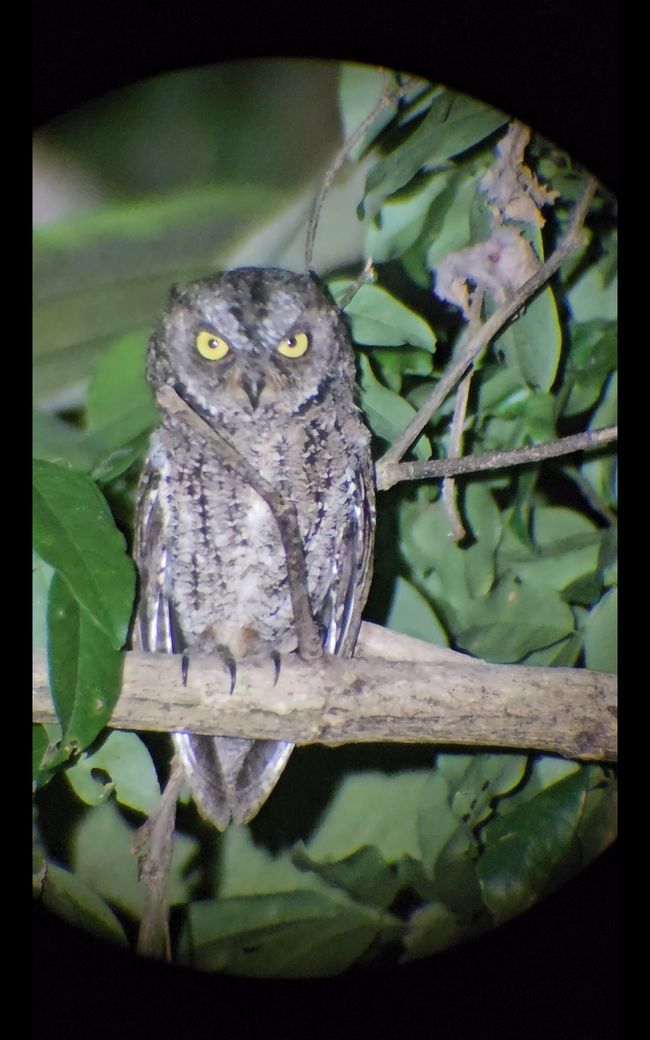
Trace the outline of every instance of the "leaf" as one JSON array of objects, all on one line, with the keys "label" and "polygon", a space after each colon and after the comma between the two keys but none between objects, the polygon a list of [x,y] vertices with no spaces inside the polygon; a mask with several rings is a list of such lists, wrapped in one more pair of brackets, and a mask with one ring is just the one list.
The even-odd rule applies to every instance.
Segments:
[{"label": "leaf", "polygon": [[533,552],[528,551],[507,531],[498,555],[498,568],[501,575],[515,573],[520,580],[563,591],[577,580],[595,572],[598,564],[602,535],[593,522],[582,514],[564,507],[539,506],[532,512]]},{"label": "leaf", "polygon": [[504,351],[510,365],[517,365],[524,382],[534,390],[549,390],[555,381],[561,352],[562,335],[554,296],[551,287],[547,288],[526,304],[524,311],[494,340],[494,349]]},{"label": "leaf", "polygon": [[73,926],[81,928],[103,940],[123,946],[128,945],[124,931],[116,916],[105,902],[92,888],[73,873],[53,863],[48,863],[42,897],[45,906]]},{"label": "leaf", "polygon": [[49,682],[58,718],[63,730],[61,759],[90,745],[109,720],[120,693],[123,661],[122,654],[111,645],[105,634],[73,596],[68,585],[57,572],[52,579],[48,607],[49,641],[48,646]]},{"label": "leaf", "polygon": [[[400,435],[415,413],[415,409],[395,393],[382,385],[376,378],[366,357],[362,354],[359,359],[361,374],[360,382],[361,396],[361,405],[370,426],[374,433],[391,443]],[[417,458],[422,460],[430,458],[431,452],[430,443],[427,437],[421,435],[411,449]]]},{"label": "leaf", "polygon": [[414,586],[400,575],[396,580],[393,596],[386,621],[387,628],[442,646],[448,646],[449,642],[445,631],[430,604]]},{"label": "leaf", "polygon": [[99,436],[109,452],[122,447],[153,428],[158,423],[158,414],[152,392],[145,379],[145,360],[146,338],[138,334],[130,334],[119,338],[101,358],[89,385],[87,403],[87,417],[89,429]]},{"label": "leaf", "polygon": [[34,410],[32,423],[33,457],[69,467],[82,472],[89,472],[104,449],[104,446],[96,437],[76,428],[54,415]]},{"label": "leaf", "polygon": [[[390,921],[382,912],[364,907],[342,896],[304,890],[191,903],[189,907],[188,926],[182,942],[181,959],[186,964],[208,971],[226,971],[239,975],[258,977],[302,978],[338,975],[361,957],[376,936]],[[401,930],[399,924],[393,920],[395,932]]]},{"label": "leaf", "polygon": [[425,224],[430,228],[431,212],[440,208],[435,205],[436,200],[448,190],[449,175],[445,174],[434,174],[425,181],[412,186],[408,189],[387,199],[367,230],[364,251],[367,256],[372,256],[374,263],[381,263],[400,256],[419,238]]},{"label": "leaf", "polygon": [[617,588],[611,588],[591,610],[582,626],[584,634],[585,656],[586,667],[598,671],[616,673],[617,669],[617,629],[618,611]]},{"label": "leaf", "polygon": [[133,732],[112,731],[98,748],[89,753],[84,752],[71,768],[66,769],[65,776],[80,799],[93,806],[105,800],[114,790],[118,803],[148,815],[160,802],[160,789],[155,768],[148,750],[141,739]]},{"label": "leaf", "polygon": [[132,610],[135,590],[135,577],[133,564],[126,554],[124,538],[117,529],[104,498],[96,486],[86,475],[37,459],[34,463],[34,544],[39,555],[62,575],[80,605],[91,617],[108,638],[114,649],[120,649],[125,643]]},{"label": "leaf", "polygon": [[[365,285],[361,286],[346,309],[346,315],[350,321],[353,336],[356,342],[373,346],[398,346],[407,343],[433,353],[435,346],[435,337],[430,327],[423,319],[378,285]],[[328,283],[328,287],[334,298],[340,298],[347,288],[353,283],[349,280],[337,279]]]},{"label": "leaf", "polygon": [[33,738],[33,788],[35,789],[43,783],[48,773],[41,770],[42,761],[49,744],[49,739],[46,730],[42,725],[34,724],[32,728]]},{"label": "leaf", "polygon": [[477,934],[486,928],[477,929],[464,923],[441,902],[435,901],[415,910],[409,919],[403,940],[406,951],[400,963],[407,963],[413,960],[430,956]]},{"label": "leaf", "polygon": [[485,851],[478,864],[478,872],[484,898],[495,917],[496,923],[501,923],[526,909],[561,883],[582,866],[577,832],[584,809],[587,790],[591,785],[594,766],[580,770],[559,781],[504,816],[491,822],[484,831]]},{"label": "leaf", "polygon": [[458,644],[472,654],[487,660],[505,663],[519,661],[531,651],[556,643],[574,631],[573,613],[553,589],[514,577],[501,580],[492,592],[474,605],[465,615],[474,614],[474,623],[455,633]]},{"label": "leaf", "polygon": [[582,324],[572,323],[571,340],[564,381],[568,389],[568,393],[561,412],[569,417],[590,409],[600,398],[607,375],[617,366],[617,340],[615,323],[596,320]]},{"label": "leaf", "polygon": [[366,182],[366,196],[380,194],[384,198],[403,186],[421,169],[430,169],[443,165],[453,157],[458,156],[487,137],[507,121],[507,116],[471,98],[446,90],[433,99],[430,109],[423,121],[403,144],[375,166],[369,173]]},{"label": "leaf", "polygon": [[344,778],[333,797],[317,829],[305,843],[309,856],[318,861],[343,859],[365,846],[375,846],[387,863],[393,863],[406,854],[419,859],[420,853],[417,825],[418,808],[423,788],[429,776],[429,770],[411,770],[389,775],[373,771],[352,774]]},{"label": "leaf", "polygon": [[400,881],[374,846],[364,846],[348,856],[338,860],[327,859],[319,861],[310,856],[301,842],[292,852],[292,861],[302,871],[312,871],[332,886],[340,889],[359,902],[385,908],[391,904],[400,886]]}]

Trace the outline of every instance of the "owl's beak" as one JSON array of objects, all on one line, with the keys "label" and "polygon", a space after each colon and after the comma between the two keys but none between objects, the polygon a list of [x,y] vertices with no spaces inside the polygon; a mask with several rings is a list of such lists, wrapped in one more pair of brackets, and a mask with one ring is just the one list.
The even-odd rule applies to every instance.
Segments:
[{"label": "owl's beak", "polygon": [[265,378],[260,374],[252,375],[241,375],[239,381],[241,387],[250,401],[252,408],[256,410],[260,396],[265,386]]}]

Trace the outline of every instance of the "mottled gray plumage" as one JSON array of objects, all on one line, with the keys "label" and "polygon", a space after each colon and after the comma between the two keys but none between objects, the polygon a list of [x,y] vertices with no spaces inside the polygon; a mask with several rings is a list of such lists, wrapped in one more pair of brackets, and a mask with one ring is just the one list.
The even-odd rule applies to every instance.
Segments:
[{"label": "mottled gray plumage", "polygon": [[[171,291],[169,305],[150,341],[146,376],[154,388],[167,384],[241,453],[263,478],[295,502],[306,555],[310,600],[327,652],[348,656],[353,652],[371,575],[374,522],[374,498],[368,434],[354,400],[354,358],[342,316],[315,276],[274,269],[245,268],[219,274]],[[140,597],[135,628],[135,644],[147,651],[220,651],[237,659],[253,654],[288,653],[297,647],[283,549],[275,519],[259,495],[221,463],[209,443],[194,435],[178,416],[164,413],[151,441],[139,488],[134,552],[140,575]],[[178,734],[173,737],[194,797],[202,813],[223,830],[230,820],[242,824],[256,814],[275,784],[294,745],[287,742]]]}]

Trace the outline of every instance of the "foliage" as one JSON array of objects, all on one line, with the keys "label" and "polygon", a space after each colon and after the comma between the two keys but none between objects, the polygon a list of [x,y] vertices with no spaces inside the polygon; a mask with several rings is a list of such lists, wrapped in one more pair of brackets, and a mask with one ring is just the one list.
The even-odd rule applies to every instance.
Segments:
[{"label": "foliage", "polygon": [[[119,691],[120,663],[134,598],[134,576],[121,530],[129,537],[135,482],[156,412],[143,375],[146,328],[167,282],[203,272],[225,212],[234,235],[280,203],[277,187],[238,190],[222,185],[110,206],[105,212],[71,219],[36,235],[37,327],[47,331],[46,348],[35,356],[46,388],[63,385],[74,368],[91,373],[82,413],[34,412],[36,637],[48,639],[51,682],[62,732],[35,727],[34,776],[39,810],[35,854],[36,888],[56,911],[118,943],[132,937],[144,901],[131,849],[135,823],[156,804],[166,765],[158,740],[103,730]],[[611,770],[540,755],[435,753],[427,746],[297,750],[272,797],[253,824],[218,835],[201,822],[190,804],[181,809],[170,886],[171,901],[185,907],[174,941],[179,960],[202,968],[251,975],[327,975],[374,958],[405,960],[424,956],[499,924],[534,903],[598,854],[613,839],[615,786]],[[401,484],[379,499],[378,562],[367,615],[395,629],[495,661],[616,670],[616,464],[611,449],[458,480],[459,504],[467,536],[451,542],[449,517],[437,483]],[[464,322],[461,267],[471,287],[481,283],[476,261],[495,224],[495,203],[480,186],[507,131],[507,117],[444,88],[419,83],[368,130],[352,161],[365,163],[366,253],[375,257],[376,283],[360,289],[346,312],[359,353],[361,402],[380,454],[410,419],[447,362]],[[586,245],[477,361],[464,429],[466,453],[511,448],[616,421],[615,219],[613,201],[600,191],[588,216]],[[585,175],[547,141],[533,135],[520,168],[552,189],[525,221],[501,213],[501,222],[541,259],[549,255],[569,219]],[[382,93],[385,79],[373,69],[345,65],[338,84],[341,118],[349,133]],[[419,460],[445,455],[452,401],[447,400],[410,451]],[[360,263],[330,272],[329,288],[338,297],[357,275]],[[48,821],[53,811],[69,813],[70,831],[63,839]],[[51,351],[61,348],[68,359],[52,379]],[[497,304],[486,283],[485,309]]]}]

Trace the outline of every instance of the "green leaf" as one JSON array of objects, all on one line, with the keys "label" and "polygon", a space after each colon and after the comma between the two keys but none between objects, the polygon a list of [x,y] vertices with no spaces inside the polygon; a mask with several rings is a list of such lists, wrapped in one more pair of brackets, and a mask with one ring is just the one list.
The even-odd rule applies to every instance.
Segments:
[{"label": "green leaf", "polygon": [[525,309],[494,341],[494,349],[503,351],[510,365],[517,365],[525,384],[536,390],[549,390],[555,381],[562,348],[562,334],[553,291],[548,287],[527,304]]},{"label": "green leaf", "polygon": [[429,227],[431,218],[430,214],[437,199],[448,190],[449,175],[445,174],[435,174],[423,182],[387,199],[367,230],[364,249],[365,255],[372,256],[374,263],[381,263],[400,256],[419,238],[425,224]]},{"label": "green leaf", "polygon": [[564,381],[568,389],[568,393],[562,409],[563,415],[572,416],[588,410],[599,400],[608,374],[615,369],[617,361],[617,340],[615,323],[597,320],[588,323],[572,325],[571,340]]},{"label": "green leaf", "polygon": [[102,442],[96,437],[76,428],[54,415],[34,410],[32,426],[33,448],[33,457],[69,467],[82,472],[89,472],[105,448]]},{"label": "green leaf", "polygon": [[[366,357],[362,354],[359,359],[361,375],[360,383],[361,395],[361,405],[370,426],[374,433],[393,444],[415,413],[415,409],[395,393],[382,385],[376,378]],[[411,450],[421,460],[430,458],[431,452],[430,442],[427,437],[421,435]]]},{"label": "green leaf", "polygon": [[386,621],[387,628],[442,646],[448,646],[449,642],[445,631],[430,604],[414,586],[400,575],[396,580],[393,596]]},{"label": "green leaf", "polygon": [[[423,319],[378,285],[366,285],[361,286],[346,309],[346,315],[350,321],[353,337],[357,343],[375,346],[397,346],[407,343],[433,353],[435,346],[435,337],[430,327]],[[328,283],[328,287],[334,298],[340,298],[353,282],[343,279],[336,279]]]},{"label": "green leaf", "polygon": [[309,855],[317,861],[342,859],[366,846],[375,846],[387,864],[395,862],[405,855],[420,858],[418,830],[418,808],[424,786],[429,776],[429,770],[411,770],[389,775],[371,771],[352,774],[344,778],[331,801],[317,829],[305,844]]},{"label": "green leaf", "polygon": [[478,873],[485,901],[494,915],[496,923],[501,923],[526,909],[561,883],[582,866],[580,846],[577,840],[577,832],[585,806],[586,794],[594,781],[591,767],[582,769],[559,781],[504,816],[491,822],[484,830],[485,851],[478,864]]},{"label": "green leaf", "polygon": [[136,438],[152,429],[158,423],[158,414],[152,392],[145,379],[145,361],[146,337],[133,333],[119,338],[101,358],[89,385],[87,403],[87,419],[90,430],[100,436],[108,452],[123,447]]},{"label": "green leaf", "polygon": [[133,564],[126,554],[124,538],[117,529],[104,498],[96,486],[86,475],[37,459],[34,463],[34,545],[40,556],[60,572],[80,605],[91,617],[108,638],[114,649],[120,649],[125,643],[133,605],[135,580]]},{"label": "green leaf", "polygon": [[457,916],[440,902],[435,901],[415,910],[409,919],[403,940],[406,951],[401,959],[402,963],[430,956],[477,934],[479,930],[459,920]]},{"label": "green leaf", "polygon": [[426,249],[425,260],[428,269],[433,272],[441,260],[450,253],[460,250],[471,244],[473,240],[471,220],[472,207],[476,198],[479,184],[482,174],[463,171],[444,173],[446,184],[445,189],[433,202],[426,223],[426,240],[421,243]]},{"label": "green leaf", "polygon": [[[361,957],[381,930],[392,922],[382,912],[362,906],[342,896],[304,890],[191,903],[189,907],[188,925],[182,945],[181,960],[188,965],[210,971],[226,971],[243,976],[297,978],[332,976],[340,973]],[[402,929],[393,918],[394,932]]]},{"label": "green leaf", "polygon": [[32,728],[33,736],[33,787],[34,789],[42,784],[47,774],[41,770],[42,761],[49,744],[49,739],[46,730],[42,725],[34,724]]},{"label": "green leaf", "polygon": [[612,587],[591,610],[582,626],[584,633],[585,657],[586,667],[597,671],[616,673],[617,669],[617,628],[618,612],[617,589]]},{"label": "green leaf", "polygon": [[493,591],[465,614],[474,614],[474,623],[456,633],[457,642],[470,653],[487,660],[505,663],[519,661],[531,651],[556,643],[574,631],[573,614],[568,606],[553,589],[514,577],[502,579]]},{"label": "green leaf", "polygon": [[390,869],[377,849],[371,846],[365,846],[339,860],[328,859],[319,861],[310,856],[303,845],[299,844],[293,851],[292,860],[298,868],[304,871],[312,871],[332,886],[340,889],[357,901],[385,908],[391,904],[400,886],[400,882],[395,873]]},{"label": "green leaf", "polygon": [[49,643],[48,647],[49,679],[54,704],[63,730],[61,758],[65,758],[71,751],[76,752],[90,745],[109,720],[120,693],[123,661],[123,655],[111,645],[105,634],[73,596],[68,585],[57,572],[52,579],[48,607]]},{"label": "green leaf", "polygon": [[368,175],[366,183],[366,195],[380,193],[384,198],[403,186],[421,169],[430,169],[440,166],[479,143],[507,121],[507,116],[471,98],[446,90],[433,99],[430,109],[423,121],[403,144],[375,166]]},{"label": "green leaf", "polygon": [[143,742],[135,733],[116,731],[109,734],[99,747],[90,753],[84,752],[73,766],[65,771],[66,778],[80,799],[93,806],[105,800],[114,791],[119,803],[137,811],[148,814],[156,807],[160,799],[160,790],[156,771],[149,752]]},{"label": "green leaf", "polygon": [[42,897],[44,905],[50,910],[73,926],[81,928],[103,940],[123,946],[128,945],[123,929],[115,915],[106,903],[92,888],[73,873],[53,863],[48,863]]},{"label": "green leaf", "polygon": [[498,555],[498,568],[501,575],[515,573],[519,578],[530,583],[563,591],[578,579],[591,575],[597,570],[602,534],[590,520],[582,514],[564,507],[539,506],[532,513],[532,522],[534,549],[532,553],[523,548],[510,532],[506,533]]}]

